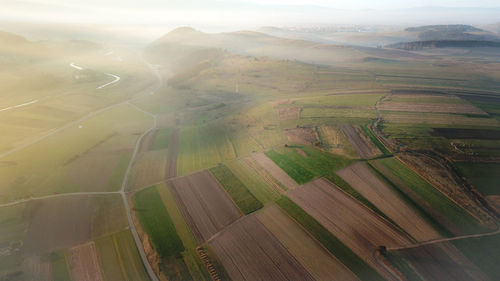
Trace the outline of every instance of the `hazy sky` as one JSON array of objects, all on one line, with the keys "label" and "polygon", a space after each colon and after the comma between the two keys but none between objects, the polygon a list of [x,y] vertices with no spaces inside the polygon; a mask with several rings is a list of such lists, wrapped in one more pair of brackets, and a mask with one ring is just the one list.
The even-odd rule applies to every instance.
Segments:
[{"label": "hazy sky", "polygon": [[493,23],[500,20],[500,3],[496,0],[461,0],[457,1],[447,0],[330,0],[20,0],[0,0],[0,19],[6,21],[34,21],[74,23],[140,24],[153,25],[190,25],[201,28],[219,27],[223,29],[252,28],[268,25],[290,26],[304,24],[400,24],[404,25],[454,23],[477,24]]}]

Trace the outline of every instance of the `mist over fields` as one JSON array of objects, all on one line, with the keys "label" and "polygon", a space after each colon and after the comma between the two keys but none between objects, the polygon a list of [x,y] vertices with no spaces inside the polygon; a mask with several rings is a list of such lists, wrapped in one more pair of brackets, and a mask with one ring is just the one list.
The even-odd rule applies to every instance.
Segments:
[{"label": "mist over fields", "polygon": [[84,1],[29,0],[2,3],[0,19],[0,281],[41,280],[45,281],[166,280],[499,280],[500,238],[500,42],[499,7],[495,1],[330,1],[233,0],[215,1]]}]

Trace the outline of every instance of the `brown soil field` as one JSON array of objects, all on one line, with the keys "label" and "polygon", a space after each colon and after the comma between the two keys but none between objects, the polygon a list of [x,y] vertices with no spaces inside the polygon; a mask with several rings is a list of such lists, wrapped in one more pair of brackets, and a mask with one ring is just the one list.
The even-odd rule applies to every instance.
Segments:
[{"label": "brown soil field", "polygon": [[215,253],[223,265],[232,280],[305,280],[315,280],[273,235],[262,225],[253,213],[236,222],[226,228],[208,243]]},{"label": "brown soil field", "polygon": [[102,272],[97,255],[95,244],[94,242],[90,242],[85,244],[74,247],[69,250],[69,262],[72,276],[74,281],[104,281]]},{"label": "brown soil field", "polygon": [[167,157],[165,151],[161,150],[152,150],[137,155],[132,168],[127,186],[127,190],[135,190],[153,185],[154,184],[162,181],[165,179],[165,175],[167,163]]},{"label": "brown soil field", "polygon": [[319,138],[315,128],[307,127],[298,127],[300,128],[287,129],[285,132],[289,141],[295,143],[307,145],[314,145],[319,142]]},{"label": "brown soil field", "polygon": [[320,223],[355,253],[381,274],[392,281],[392,278],[376,260],[374,256],[375,251],[379,246],[396,247],[400,247],[410,245],[411,241],[401,232],[396,229],[387,221],[383,219],[341,190],[324,179],[318,179],[288,193],[291,199]]},{"label": "brown soil field", "polygon": [[256,160],[256,162],[260,165],[284,186],[288,189],[296,189],[299,185],[287,174],[277,165],[262,152],[259,153],[255,153],[251,156]]},{"label": "brown soil field", "polygon": [[172,178],[177,176],[177,160],[178,156],[179,140],[179,129],[174,129],[171,134],[170,136],[168,148],[167,162],[166,167],[166,178]]},{"label": "brown soil field", "polygon": [[401,250],[397,251],[415,268],[417,272],[427,280],[459,281],[480,280],[491,280],[466,258],[458,249],[448,242],[442,243]]},{"label": "brown soil field", "polygon": [[499,214],[500,212],[500,196],[498,195],[491,195],[486,197],[488,201],[495,209]]},{"label": "brown soil field", "polygon": [[255,159],[251,157],[248,157],[243,159],[244,163],[256,171],[259,175],[261,177],[271,186],[278,192],[282,194],[285,190],[283,188],[276,179],[271,176],[268,172],[257,163]]},{"label": "brown soil field", "polygon": [[241,217],[241,213],[229,197],[218,183],[207,170],[186,176],[173,179],[168,181],[169,186],[182,214],[198,242],[203,242],[207,240],[223,228]]},{"label": "brown soil field", "polygon": [[152,147],[156,137],[158,130],[152,130],[145,135],[142,140],[138,150],[138,153],[142,153],[147,151]]},{"label": "brown soil field", "polygon": [[103,195],[93,196],[92,201],[92,208],[91,231],[92,239],[93,239],[117,232],[121,231],[128,227],[129,225],[124,205],[120,194],[114,194],[110,195]]},{"label": "brown soil field", "polygon": [[299,107],[283,107],[278,109],[278,116],[279,120],[295,120],[300,118],[300,114],[301,108]]},{"label": "brown soil field", "polygon": [[51,265],[49,261],[41,261],[39,256],[32,256],[24,258],[23,265],[24,280],[29,281],[52,281],[52,276]]},{"label": "brown soil field", "polygon": [[23,252],[27,254],[46,253],[56,250],[67,248],[83,243],[91,238],[91,199],[87,196],[76,196],[72,197],[64,197],[54,198],[36,201],[29,204],[34,204],[33,216],[30,222],[24,243]]},{"label": "brown soil field", "polygon": [[286,214],[275,204],[268,206],[255,214],[259,220],[310,273],[316,280],[339,280],[337,281],[360,280],[350,270],[333,256],[317,241],[308,234],[305,230]]},{"label": "brown soil field", "polygon": [[440,238],[440,234],[420,216],[415,210],[411,208],[388,186],[377,177],[373,173],[366,163],[359,162],[337,172],[340,176],[362,195],[372,203],[380,210],[390,218],[400,227],[418,241],[425,241]]},{"label": "brown soil field", "polygon": [[385,111],[394,111],[417,112],[445,113],[471,114],[483,115],[487,115],[487,113],[480,109],[470,104],[458,104],[436,103],[417,103],[413,102],[409,103],[403,102],[384,102],[380,104],[379,109]]},{"label": "brown soil field", "polygon": [[342,125],[341,127],[342,131],[347,138],[349,142],[361,158],[366,159],[374,157],[381,154],[380,150],[369,140],[359,131],[359,129],[351,125]]},{"label": "brown soil field", "polygon": [[490,227],[495,228],[495,224],[490,216],[482,209],[459,187],[455,183],[445,168],[429,158],[422,155],[417,155],[406,153],[401,153],[397,158],[399,159],[419,175],[433,186],[435,187],[449,198],[468,211],[472,215],[481,221],[487,223]]}]

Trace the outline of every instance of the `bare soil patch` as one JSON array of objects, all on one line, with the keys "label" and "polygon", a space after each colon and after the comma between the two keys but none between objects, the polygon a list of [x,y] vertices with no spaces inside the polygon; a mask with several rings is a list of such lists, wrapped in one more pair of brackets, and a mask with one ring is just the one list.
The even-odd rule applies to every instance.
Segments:
[{"label": "bare soil patch", "polygon": [[257,163],[255,159],[251,157],[246,157],[243,161],[250,167],[256,171],[259,175],[261,177],[271,186],[277,191],[277,192],[282,193],[284,192],[283,188],[276,179],[271,176],[268,172]]},{"label": "bare soil patch", "polygon": [[340,281],[349,280],[359,280],[349,269],[333,256],[317,241],[313,238],[300,226],[277,206],[273,204],[256,213],[259,220],[288,250],[311,274],[317,280],[336,280]]},{"label": "bare soil patch", "polygon": [[277,165],[263,153],[261,151],[260,153],[256,153],[252,155],[253,159],[260,165],[284,186],[288,189],[296,189],[299,185],[287,174]]},{"label": "bare soil patch", "polygon": [[198,242],[203,242],[207,240],[223,228],[236,220],[242,215],[229,197],[218,183],[208,171],[201,171],[194,174],[173,179],[168,181],[169,186],[182,214]]},{"label": "bare soil patch", "polygon": [[71,248],[69,251],[69,261],[72,275],[74,281],[104,281],[102,272],[97,255],[95,244],[92,240],[91,242]]},{"label": "bare soil patch", "polygon": [[491,195],[486,197],[488,201],[494,207],[499,214],[500,212],[500,196],[498,195]]},{"label": "bare soil patch", "polygon": [[300,118],[300,114],[301,108],[299,107],[282,107],[278,109],[278,116],[279,120],[295,120]]},{"label": "bare soil patch", "polygon": [[367,159],[372,158],[376,156],[381,154],[380,150],[369,140],[359,131],[359,129],[351,125],[342,125],[341,127],[342,131],[347,138],[349,142],[361,158]]},{"label": "bare soil patch", "polygon": [[415,270],[427,280],[448,280],[452,281],[487,280],[491,280],[474,265],[456,248],[451,244],[447,242],[437,244],[421,246],[421,247],[406,249],[398,251],[415,269]]},{"label": "bare soil patch", "polygon": [[166,171],[166,178],[172,178],[177,176],[177,163],[179,144],[179,129],[174,129],[171,134],[170,137],[169,141],[167,158]]},{"label": "bare soil patch", "polygon": [[440,234],[420,216],[415,210],[411,208],[388,186],[377,177],[373,173],[365,163],[359,162],[337,172],[341,177],[386,215],[418,241],[425,241],[440,238]]},{"label": "bare soil patch", "polygon": [[90,196],[73,196],[75,197],[53,198],[37,201],[30,204],[35,204],[32,218],[28,228],[23,248],[24,253],[28,254],[45,253],[60,249],[68,248],[82,243],[89,240],[91,236],[91,215],[92,213]]},{"label": "bare soil patch", "polygon": [[308,127],[299,127],[297,128],[289,129],[285,130],[285,132],[289,141],[294,143],[307,145],[311,145],[311,146],[316,144],[319,143],[319,137],[315,129],[316,128]]},{"label": "bare soil patch", "polygon": [[483,115],[487,115],[487,113],[480,109],[470,104],[464,104],[442,103],[417,103],[413,102],[411,103],[403,102],[387,102],[379,104],[379,109],[385,111],[394,111],[417,112],[444,113],[470,114]]},{"label": "bare soil patch", "polygon": [[258,220],[255,215],[251,214],[227,227],[212,240],[209,241],[209,245],[214,251],[222,263],[232,280],[315,280],[304,268],[288,251]]},{"label": "bare soil patch", "polygon": [[341,190],[324,179],[318,179],[290,192],[289,196],[292,200],[313,217],[355,253],[386,278],[392,281],[392,278],[376,260],[374,256],[374,251],[380,246],[395,247],[410,246],[411,242],[405,234],[396,229],[387,221],[383,219]]}]

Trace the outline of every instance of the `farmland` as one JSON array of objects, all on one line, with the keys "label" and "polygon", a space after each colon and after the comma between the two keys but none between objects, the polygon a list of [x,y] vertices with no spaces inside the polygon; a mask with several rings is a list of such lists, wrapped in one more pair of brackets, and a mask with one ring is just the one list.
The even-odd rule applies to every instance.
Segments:
[{"label": "farmland", "polygon": [[356,128],[351,125],[343,125],[341,128],[343,132],[352,146],[360,157],[365,159],[374,157],[380,154],[380,152],[376,146],[372,143],[370,139],[363,135],[363,134],[359,128]]},{"label": "farmland", "polygon": [[294,147],[290,146],[290,147],[279,148],[266,152],[266,155],[271,159],[292,178],[299,184],[303,184],[310,181],[315,178],[320,176],[329,174],[333,171],[343,168],[353,161],[344,157],[322,152],[314,148],[303,146]]},{"label": "farmland", "polygon": [[483,229],[478,220],[417,175],[398,160],[394,158],[385,158],[372,162],[375,168],[379,171],[411,198],[415,203],[423,208],[451,232],[462,233],[477,233]]},{"label": "farmland", "polygon": [[[402,246],[410,244],[410,240],[401,232],[396,229],[388,222],[382,219],[367,209],[334,186],[324,180],[319,179],[289,193],[289,197],[298,205],[302,208],[333,234],[356,254],[362,258],[371,266],[378,270],[380,274],[384,274],[384,270],[380,268],[378,264],[373,257],[373,253],[379,245],[396,246]],[[332,212],[331,206],[335,206],[336,212]]]},{"label": "farmland", "polygon": [[203,171],[191,175],[178,178],[168,181],[169,185],[183,216],[190,228],[197,241],[202,242],[207,240],[224,227],[233,222],[241,216],[240,212],[216,180],[212,177],[208,171]]},{"label": "farmland", "polygon": [[358,278],[343,264],[333,256],[296,223],[282,210],[277,205],[271,205],[256,214],[260,222],[271,232],[310,273],[317,280],[358,280]]},{"label": "farmland", "polygon": [[249,190],[232,172],[226,165],[221,165],[214,168],[211,168],[210,171],[226,191],[240,209],[244,214],[248,214],[262,208],[262,204]]},{"label": "farmland", "polygon": [[304,268],[259,221],[256,217],[252,214],[226,228],[219,235],[209,242],[209,246],[212,248],[219,258],[230,276],[232,280],[255,280],[259,279],[268,280],[315,280]]},{"label": "farmland", "polygon": [[440,238],[439,233],[421,217],[418,212],[409,206],[388,186],[374,175],[369,167],[364,163],[357,163],[338,171],[339,175],[379,209],[386,214],[399,226],[407,232],[418,241],[425,241]]}]

